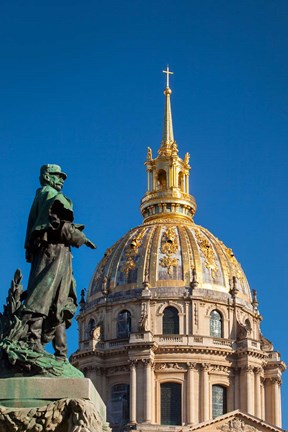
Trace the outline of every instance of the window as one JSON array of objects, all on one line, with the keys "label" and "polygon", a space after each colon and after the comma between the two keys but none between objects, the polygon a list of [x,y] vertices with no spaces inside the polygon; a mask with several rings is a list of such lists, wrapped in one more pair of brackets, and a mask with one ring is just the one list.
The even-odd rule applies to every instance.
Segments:
[{"label": "window", "polygon": [[96,324],[94,319],[90,319],[86,330],[86,338],[89,339],[92,337],[93,332],[96,327]]},{"label": "window", "polygon": [[157,186],[159,190],[163,190],[167,188],[166,171],[162,169],[161,168],[158,172],[157,181]]},{"label": "window", "polygon": [[165,307],[163,318],[163,334],[179,334],[179,323],[178,310],[174,307],[170,307],[170,306],[166,308]]},{"label": "window", "polygon": [[227,411],[227,388],[220,385],[213,385],[212,388],[212,414],[213,418],[220,416],[226,413]]},{"label": "window", "polygon": [[129,311],[125,310],[121,311],[118,315],[117,324],[117,338],[123,339],[129,337],[131,332],[131,315]]},{"label": "window", "polygon": [[172,382],[169,382],[161,384],[161,424],[166,425],[181,425],[181,384],[176,383]]},{"label": "window", "polygon": [[108,420],[112,425],[116,425],[118,426],[127,424],[129,421],[129,397],[130,399],[129,392],[129,384],[117,384],[112,387],[111,392],[111,398],[107,405],[107,416]]},{"label": "window", "polygon": [[217,310],[213,310],[211,313],[210,318],[210,336],[219,338],[223,337],[222,326],[222,317],[220,314]]}]

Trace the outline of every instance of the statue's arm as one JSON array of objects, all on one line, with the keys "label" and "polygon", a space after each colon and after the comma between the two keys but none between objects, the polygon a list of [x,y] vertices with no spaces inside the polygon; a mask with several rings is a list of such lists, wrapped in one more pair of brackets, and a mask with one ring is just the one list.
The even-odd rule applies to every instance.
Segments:
[{"label": "statue's arm", "polygon": [[96,247],[85,235],[79,227],[80,226],[74,225],[75,224],[69,222],[65,222],[62,227],[61,232],[61,240],[65,243],[78,248],[84,244],[93,249],[97,248]]}]

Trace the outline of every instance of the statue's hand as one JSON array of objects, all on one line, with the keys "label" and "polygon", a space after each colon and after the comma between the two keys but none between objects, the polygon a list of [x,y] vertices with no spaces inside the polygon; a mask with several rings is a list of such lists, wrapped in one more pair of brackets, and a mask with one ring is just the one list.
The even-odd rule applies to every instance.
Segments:
[{"label": "statue's hand", "polygon": [[88,239],[87,239],[85,243],[87,247],[88,247],[92,249],[96,249],[97,247],[93,242]]}]

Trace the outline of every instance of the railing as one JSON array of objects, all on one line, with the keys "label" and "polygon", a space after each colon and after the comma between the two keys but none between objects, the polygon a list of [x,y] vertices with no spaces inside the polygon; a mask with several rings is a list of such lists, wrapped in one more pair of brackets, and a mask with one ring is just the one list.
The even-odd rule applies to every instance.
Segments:
[{"label": "railing", "polygon": [[220,338],[215,338],[203,336],[197,336],[175,335],[155,335],[153,340],[160,345],[172,345],[195,346],[208,346],[212,347],[215,346],[232,347],[233,341],[228,339]]}]

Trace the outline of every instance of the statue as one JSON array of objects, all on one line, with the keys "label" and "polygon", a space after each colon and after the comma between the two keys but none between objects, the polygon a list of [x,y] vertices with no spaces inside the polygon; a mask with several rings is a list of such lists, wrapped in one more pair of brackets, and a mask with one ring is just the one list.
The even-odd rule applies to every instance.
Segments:
[{"label": "statue", "polygon": [[147,153],[147,160],[152,160],[152,149],[149,147],[148,146]]},{"label": "statue", "polygon": [[[22,277],[19,271],[15,274],[4,311],[0,316],[0,361],[4,359],[7,368],[7,361],[23,369],[36,370],[41,373],[48,374],[61,374],[61,367],[59,372],[60,361],[68,363],[67,357],[66,329],[70,326],[77,307],[76,286],[72,270],[72,259],[70,248],[85,245],[92,249],[97,248],[83,233],[84,225],[74,224],[74,219],[72,202],[61,191],[67,175],[61,171],[60,166],[53,164],[41,166],[40,175],[41,188],[38,189],[29,214],[25,244],[27,262],[31,262],[31,268],[27,291],[23,291],[20,284]],[[47,353],[43,346],[51,340],[55,351],[55,357]],[[25,357],[25,365],[21,360]]]},{"label": "statue", "polygon": [[184,163],[185,165],[189,165],[190,156],[191,155],[187,152],[184,157]]}]

